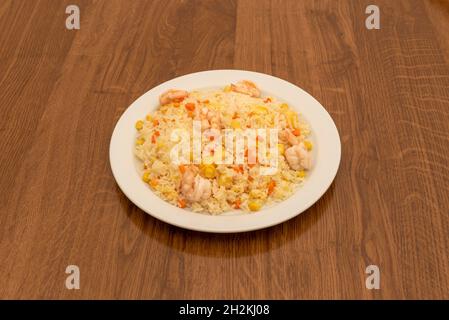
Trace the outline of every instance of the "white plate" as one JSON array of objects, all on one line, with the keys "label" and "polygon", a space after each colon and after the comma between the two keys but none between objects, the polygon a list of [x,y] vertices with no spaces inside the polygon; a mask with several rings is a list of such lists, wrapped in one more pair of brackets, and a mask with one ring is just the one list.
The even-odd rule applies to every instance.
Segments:
[{"label": "white plate", "polygon": [[[166,82],[150,90],[133,102],[120,118],[113,132],[110,145],[110,161],[113,174],[119,186],[124,193],[136,206],[158,219],[176,226],[199,231],[225,233],[250,231],[276,225],[296,216],[314,204],[325,192],[333,181],[339,167],[341,152],[341,144],[337,129],[332,119],[320,103],[302,89],[284,80],[269,75],[247,71],[233,70],[213,70],[185,75]],[[223,87],[228,84],[244,79],[254,81],[265,94],[270,94],[283,100],[305,117],[311,127],[312,133],[314,166],[302,187],[288,199],[272,206],[255,213],[245,213],[237,211],[224,215],[214,216],[192,212],[172,205],[159,198],[142,180],[136,168],[133,150],[135,139],[135,122],[157,108],[159,95],[169,89],[175,88],[189,90],[210,87]]]}]

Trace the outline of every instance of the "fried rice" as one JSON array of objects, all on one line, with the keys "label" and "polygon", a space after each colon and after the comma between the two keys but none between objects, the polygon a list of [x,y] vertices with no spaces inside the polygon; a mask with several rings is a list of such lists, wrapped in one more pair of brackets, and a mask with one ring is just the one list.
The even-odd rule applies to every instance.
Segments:
[{"label": "fried rice", "polygon": [[[198,212],[215,215],[234,210],[242,210],[246,212],[255,212],[274,203],[282,201],[291,196],[307,177],[308,166],[292,165],[292,159],[286,159],[286,150],[295,147],[288,138],[280,134],[277,146],[277,171],[270,175],[260,175],[260,169],[264,164],[257,162],[251,165],[247,160],[242,164],[203,163],[185,164],[174,163],[170,152],[180,142],[173,138],[173,132],[180,129],[192,133],[193,124],[200,110],[206,114],[215,114],[219,122],[219,129],[230,129],[237,130],[265,128],[276,128],[280,132],[287,131],[311,155],[313,146],[309,138],[311,132],[307,122],[287,104],[272,96],[261,97],[236,90],[232,84],[223,88],[198,90],[189,92],[182,97],[167,100],[154,111],[136,123],[137,134],[134,152],[139,160],[139,170],[145,183],[162,199],[176,206]],[[206,182],[211,190],[203,197],[188,197],[183,186],[186,170],[195,170],[194,175]],[[202,148],[210,141],[203,139]],[[192,151],[188,160],[193,160]],[[195,189],[195,183],[190,187]],[[210,124],[214,120],[209,119]]]}]

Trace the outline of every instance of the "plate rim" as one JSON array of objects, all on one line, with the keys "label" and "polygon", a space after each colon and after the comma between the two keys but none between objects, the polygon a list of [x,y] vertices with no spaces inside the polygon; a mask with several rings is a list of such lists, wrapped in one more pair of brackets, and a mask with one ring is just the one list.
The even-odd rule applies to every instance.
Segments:
[{"label": "plate rim", "polygon": [[[132,102],[123,112],[115,125],[111,136],[109,150],[110,165],[113,176],[120,189],[131,202],[143,211],[157,219],[169,224],[186,229],[197,231],[213,233],[232,233],[247,232],[271,227],[285,222],[299,215],[307,210],[325,194],[335,179],[339,169],[341,160],[341,141],[337,126],[328,112],[318,100],[306,91],[298,86],[281,78],[258,72],[234,69],[220,69],[201,71],[183,75],[166,81],[148,90]],[[172,212],[155,213],[158,209],[153,210],[148,207],[148,201],[143,201],[129,190],[133,188],[123,177],[117,157],[124,152],[121,148],[120,137],[120,130],[126,130],[126,127],[122,128],[123,123],[130,120],[126,119],[132,108],[138,108],[145,98],[153,95],[158,97],[157,92],[163,90],[173,83],[191,78],[228,73],[235,74],[234,81],[242,80],[242,76],[252,76],[258,78],[265,78],[269,81],[278,82],[284,86],[292,88],[302,95],[306,96],[309,101],[319,107],[316,111],[326,118],[329,128],[334,134],[332,140],[337,143],[334,150],[334,165],[331,171],[326,176],[327,180],[325,184],[321,184],[320,191],[315,193],[315,199],[307,201],[297,210],[289,210],[294,212],[266,220],[261,223],[253,223],[255,219],[268,211],[275,211],[275,207],[282,208],[281,204],[287,201],[291,204],[297,193],[307,186],[308,179],[288,198],[268,208],[256,213],[245,213],[237,216],[223,215],[211,215],[200,213],[196,213],[176,207],[160,198],[145,185],[137,175],[135,168],[138,184],[143,186],[149,194],[148,197],[152,199],[158,199],[160,209],[172,210]],[[198,224],[190,221],[189,217],[197,221],[200,217],[203,222]],[[305,114],[297,105],[291,105],[298,112]],[[130,141],[132,158],[136,157],[132,153],[132,147],[135,141]],[[281,94],[275,94],[281,99],[285,101]],[[147,110],[154,109],[158,106],[150,106]],[[314,134],[313,124],[309,123]],[[132,130],[133,126],[129,126],[128,130]],[[240,227],[236,219],[241,221]],[[138,119],[133,119],[133,123]],[[230,223],[229,219],[234,219]],[[224,80],[222,85],[226,84]],[[191,215],[195,215],[194,219]]]}]

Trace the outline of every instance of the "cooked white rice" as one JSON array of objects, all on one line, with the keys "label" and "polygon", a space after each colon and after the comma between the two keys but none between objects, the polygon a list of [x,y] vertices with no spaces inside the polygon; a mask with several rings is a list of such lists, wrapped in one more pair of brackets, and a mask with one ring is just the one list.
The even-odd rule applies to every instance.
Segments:
[{"label": "cooked white rice", "polygon": [[174,102],[161,106],[154,112],[138,122],[136,139],[135,154],[140,160],[143,179],[160,198],[176,206],[186,207],[196,212],[202,212],[212,214],[220,214],[227,211],[238,209],[246,211],[257,211],[265,205],[283,200],[290,196],[305,179],[307,171],[291,169],[282,151],[290,147],[286,141],[279,140],[278,169],[275,175],[259,175],[260,164],[250,165],[246,162],[241,166],[232,165],[214,164],[215,177],[210,179],[212,186],[212,193],[209,199],[195,202],[186,201],[179,189],[182,173],[182,167],[174,163],[170,157],[170,151],[177,142],[172,142],[170,138],[173,130],[181,128],[192,132],[192,112],[186,109],[186,104],[190,103],[216,111],[220,114],[222,128],[279,128],[279,130],[295,128],[299,129],[298,140],[305,141],[310,151],[312,145],[307,139],[310,133],[309,126],[286,104],[279,101],[273,97],[255,98],[241,93],[233,92],[229,86],[222,89],[192,91],[182,102]]}]

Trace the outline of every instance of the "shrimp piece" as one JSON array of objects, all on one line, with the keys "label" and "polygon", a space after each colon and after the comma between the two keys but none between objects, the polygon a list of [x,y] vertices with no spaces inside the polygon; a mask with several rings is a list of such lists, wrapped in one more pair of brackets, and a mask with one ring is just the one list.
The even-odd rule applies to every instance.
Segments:
[{"label": "shrimp piece", "polygon": [[299,170],[304,169],[308,170],[311,168],[312,164],[312,159],[310,154],[306,149],[303,143],[301,141],[301,143],[294,145],[286,150],[285,152],[285,156],[288,163],[291,168],[295,170]]},{"label": "shrimp piece", "polygon": [[159,100],[161,105],[165,105],[172,102],[176,100],[180,100],[185,98],[188,96],[188,92],[183,90],[176,90],[173,89],[169,90],[160,95]]},{"label": "shrimp piece", "polygon": [[182,177],[181,182],[181,192],[187,201],[194,202],[200,201],[208,199],[211,195],[211,182],[207,179],[201,177],[198,173],[198,167],[192,166],[187,168]]},{"label": "shrimp piece", "polygon": [[243,80],[238,82],[234,85],[235,84],[231,84],[231,90],[240,93],[252,96],[253,97],[260,97],[260,91],[256,85],[252,82],[247,80]]},{"label": "shrimp piece", "polygon": [[220,129],[221,122],[220,117],[218,113],[205,107],[204,107],[200,110],[196,111],[195,119],[201,121],[201,125],[204,130],[211,128],[216,129]]},{"label": "shrimp piece", "polygon": [[300,142],[298,137],[293,134],[290,130],[286,129],[279,133],[279,137],[282,138],[280,139],[289,143],[293,146],[298,145]]}]

